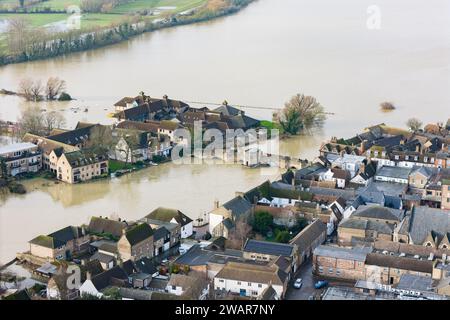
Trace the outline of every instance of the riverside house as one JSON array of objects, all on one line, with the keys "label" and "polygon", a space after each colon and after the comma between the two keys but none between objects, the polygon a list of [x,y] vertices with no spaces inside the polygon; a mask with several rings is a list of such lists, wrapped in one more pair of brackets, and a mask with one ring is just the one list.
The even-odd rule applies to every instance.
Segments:
[{"label": "riverside house", "polygon": [[108,173],[109,164],[106,150],[98,147],[86,149],[65,153],[63,153],[57,162],[57,177],[58,179],[71,184],[89,180],[102,176]]},{"label": "riverside house", "polygon": [[22,173],[37,172],[41,169],[42,165],[42,153],[38,150],[38,146],[32,143],[26,142],[22,143],[17,143],[5,146],[0,148],[0,159],[4,160],[6,167],[7,175],[11,176],[15,176]]},{"label": "riverside house", "polygon": [[132,227],[126,230],[123,230],[123,233],[117,245],[120,258],[124,261],[129,260],[135,261],[140,259],[144,257],[152,258],[154,250],[153,239],[154,230],[147,223],[143,223]]},{"label": "riverside house", "polygon": [[74,255],[88,250],[89,246],[89,236],[82,227],[69,226],[48,235],[41,235],[29,241],[30,249],[30,254],[34,257],[40,258],[46,261],[51,261],[70,258]]},{"label": "riverside house", "polygon": [[187,238],[193,235],[193,220],[179,210],[167,208],[159,207],[153,211],[144,218],[154,229],[160,226],[164,226],[166,224],[176,224],[180,226],[181,238]]}]

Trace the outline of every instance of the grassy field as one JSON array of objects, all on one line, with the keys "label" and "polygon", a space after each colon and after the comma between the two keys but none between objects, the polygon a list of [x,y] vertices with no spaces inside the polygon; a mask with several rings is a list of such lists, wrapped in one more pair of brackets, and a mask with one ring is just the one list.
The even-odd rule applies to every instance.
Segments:
[{"label": "grassy field", "polygon": [[14,19],[21,18],[28,20],[33,27],[39,27],[47,25],[47,24],[67,19],[69,15],[65,14],[0,14],[0,20]]},{"label": "grassy field", "polygon": [[[205,4],[208,0],[136,0],[125,4],[119,5],[107,13],[83,13],[81,21],[82,28],[87,30],[98,27],[106,27],[119,22],[131,14],[146,9],[155,9],[162,13],[179,13]],[[70,16],[67,14],[43,13],[11,14],[0,14],[0,21],[9,19],[22,18],[29,20],[33,27],[39,27],[46,26],[47,24],[65,20]],[[58,10],[66,9],[69,5],[79,5],[82,0],[51,0],[31,5],[30,8],[45,7],[50,7],[51,9]],[[18,0],[0,0],[0,4],[6,1],[14,3]],[[147,19],[156,19],[158,15],[145,17]],[[156,9],[161,7],[175,7],[171,8]]]},{"label": "grassy field", "polygon": [[73,5],[80,6],[81,0],[50,0],[43,2],[39,3],[29,6],[32,8],[46,8],[44,7],[50,8],[54,10],[65,10],[71,5]]}]

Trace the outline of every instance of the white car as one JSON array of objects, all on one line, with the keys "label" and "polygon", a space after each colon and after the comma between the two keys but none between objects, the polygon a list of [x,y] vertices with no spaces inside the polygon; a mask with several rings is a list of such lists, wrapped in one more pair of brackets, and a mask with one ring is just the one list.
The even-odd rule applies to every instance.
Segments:
[{"label": "white car", "polygon": [[302,284],[302,280],[301,278],[297,278],[293,285],[295,287],[293,288],[299,289],[301,288],[303,283]]}]

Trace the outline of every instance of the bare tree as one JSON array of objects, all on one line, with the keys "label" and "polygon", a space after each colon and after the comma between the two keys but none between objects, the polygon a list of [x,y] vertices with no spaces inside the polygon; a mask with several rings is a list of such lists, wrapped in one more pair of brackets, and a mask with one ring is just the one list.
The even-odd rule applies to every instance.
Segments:
[{"label": "bare tree", "polygon": [[419,119],[415,118],[411,118],[407,120],[406,124],[408,127],[412,132],[416,132],[416,131],[420,130],[423,124]]},{"label": "bare tree", "polygon": [[30,133],[38,135],[42,135],[45,134],[45,128],[43,119],[44,119],[43,115],[41,111],[38,107],[32,107],[28,109],[23,111],[22,111],[21,115],[18,121],[19,126],[21,135],[26,133]]},{"label": "bare tree", "polygon": [[31,87],[32,100],[37,101],[42,99],[42,93],[44,88],[41,80],[37,80],[35,81],[34,81],[32,86]]},{"label": "bare tree", "polygon": [[236,219],[235,225],[231,232],[229,233],[228,237],[227,246],[231,248],[241,250],[244,245],[247,238],[252,229],[251,225],[248,222],[246,218],[242,217],[237,220]]},{"label": "bare tree", "polygon": [[29,78],[24,78],[26,79],[22,79],[19,84],[19,90],[18,88],[19,94],[20,94],[24,96],[27,100],[32,100],[32,96],[33,80],[32,80]]},{"label": "bare tree", "polygon": [[8,48],[11,53],[19,53],[25,51],[28,44],[29,33],[31,29],[30,24],[26,19],[20,18],[8,19],[8,27],[6,32],[6,36]]},{"label": "bare tree", "polygon": [[321,125],[326,118],[322,105],[312,96],[306,96],[303,94],[295,94],[285,105],[283,110],[275,114],[275,119],[281,126],[286,133],[295,135],[299,133],[301,130],[310,128],[313,126]]},{"label": "bare tree", "polygon": [[60,128],[64,126],[66,123],[65,119],[63,115],[55,111],[51,111],[44,114],[43,119],[43,126],[45,127],[47,135],[48,133],[49,135],[51,131],[56,128]]},{"label": "bare tree", "polygon": [[90,134],[89,140],[87,144],[87,147],[91,147],[96,146],[102,147],[108,150],[110,150],[114,143],[112,134],[112,130],[110,126],[102,125],[99,124],[92,128]]},{"label": "bare tree", "polygon": [[64,80],[62,80],[57,77],[50,77],[47,81],[45,90],[46,96],[48,100],[55,100],[57,96],[61,94],[66,88],[66,84]]}]

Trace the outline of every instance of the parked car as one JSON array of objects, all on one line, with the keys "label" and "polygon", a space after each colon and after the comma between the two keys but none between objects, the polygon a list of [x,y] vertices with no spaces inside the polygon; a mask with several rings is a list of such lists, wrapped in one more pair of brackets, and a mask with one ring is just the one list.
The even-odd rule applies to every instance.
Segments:
[{"label": "parked car", "polygon": [[302,286],[302,280],[301,278],[297,278],[293,285],[295,287],[293,288],[300,289]]},{"label": "parked car", "polygon": [[315,289],[320,289],[325,287],[328,286],[328,281],[322,280],[317,282],[316,282],[314,286],[315,286]]}]

